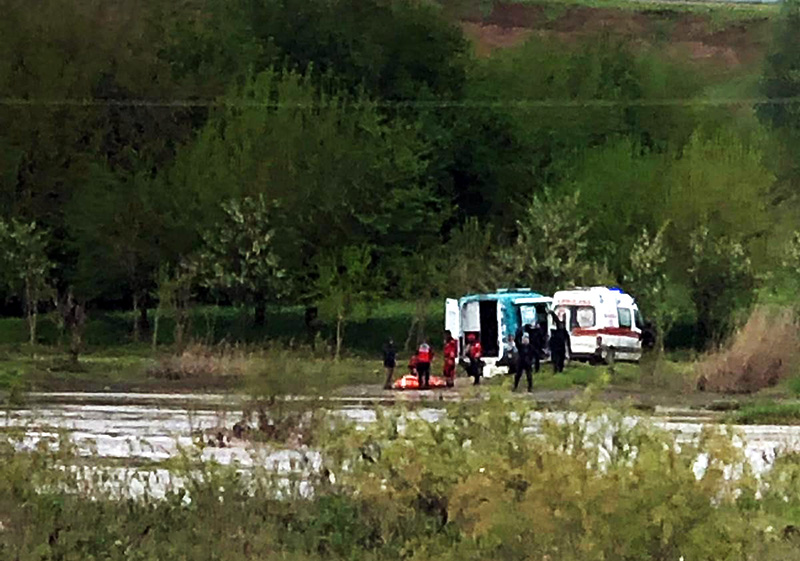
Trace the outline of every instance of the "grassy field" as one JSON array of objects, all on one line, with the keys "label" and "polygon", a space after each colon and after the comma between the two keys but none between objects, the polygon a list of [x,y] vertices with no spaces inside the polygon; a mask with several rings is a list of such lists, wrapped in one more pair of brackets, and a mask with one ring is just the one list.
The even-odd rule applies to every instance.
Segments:
[{"label": "grassy field", "polygon": [[[357,387],[358,394],[380,395],[383,375],[379,352],[385,339],[392,336],[401,348],[396,378],[405,373],[405,363],[410,353],[402,348],[412,322],[413,303],[391,302],[378,306],[346,325],[345,352],[339,362],[333,360],[330,326],[321,325],[314,347],[309,344],[301,307],[270,309],[264,328],[253,328],[249,312],[220,308],[195,308],[191,314],[188,341],[180,351],[174,346],[172,318],[162,320],[157,348],[148,341],[132,342],[132,314],[92,312],[86,328],[85,346],[77,364],[72,362],[53,322],[46,319],[42,322],[39,344],[33,349],[26,344],[27,333],[24,321],[18,318],[0,319],[0,395],[7,404],[22,400],[26,391],[140,391],[144,392],[231,391],[255,395],[310,394],[325,395],[344,387]],[[683,405],[693,407],[711,407],[726,396],[697,391],[697,354],[690,351],[673,351],[661,360],[646,359],[641,365],[618,363],[612,371],[607,367],[571,362],[563,374],[554,374],[548,362],[535,377],[533,399],[568,404],[571,398],[590,386],[600,387],[604,400],[618,402],[630,399],[640,405]],[[792,403],[800,393],[800,376],[790,376],[776,385],[750,395],[737,395],[731,398],[739,409],[734,420],[741,422],[797,422],[800,417]],[[436,348],[443,323],[441,305],[433,301],[428,308],[427,330]],[[511,391],[514,380],[510,375],[485,380],[484,386]],[[470,384],[465,378],[459,384],[467,394]],[[440,358],[432,366],[435,375],[441,367]],[[772,409],[772,404],[791,403]]]}]

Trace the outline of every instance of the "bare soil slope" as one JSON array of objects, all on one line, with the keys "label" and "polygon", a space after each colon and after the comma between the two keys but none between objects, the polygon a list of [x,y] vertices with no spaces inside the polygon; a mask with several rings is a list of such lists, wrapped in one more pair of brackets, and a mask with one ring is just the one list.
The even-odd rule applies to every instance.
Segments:
[{"label": "bare soil slope", "polygon": [[759,63],[768,49],[770,33],[770,18],[766,15],[756,15],[733,18],[718,15],[724,7],[715,8],[718,13],[676,9],[650,8],[643,4],[642,9],[607,8],[573,5],[511,3],[496,3],[490,14],[476,14],[465,16],[460,22],[467,36],[472,39],[478,55],[487,55],[496,49],[516,46],[534,34],[555,36],[568,40],[604,32],[626,36],[645,44],[663,44],[669,53],[699,61],[709,61],[722,68],[730,70]]}]

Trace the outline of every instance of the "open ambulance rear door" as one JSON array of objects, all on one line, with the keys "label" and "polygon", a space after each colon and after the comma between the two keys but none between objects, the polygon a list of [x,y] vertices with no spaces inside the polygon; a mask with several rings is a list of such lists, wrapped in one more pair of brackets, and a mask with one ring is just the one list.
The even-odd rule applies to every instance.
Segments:
[{"label": "open ambulance rear door", "polygon": [[446,299],[445,310],[445,330],[450,331],[452,336],[455,338],[458,343],[458,357],[461,353],[461,326],[460,307],[457,299]]}]

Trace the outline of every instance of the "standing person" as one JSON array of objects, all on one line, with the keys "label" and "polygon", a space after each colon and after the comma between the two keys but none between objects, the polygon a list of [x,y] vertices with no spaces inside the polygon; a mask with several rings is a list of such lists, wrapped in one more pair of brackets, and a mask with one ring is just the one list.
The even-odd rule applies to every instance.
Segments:
[{"label": "standing person", "polygon": [[418,350],[417,355],[417,370],[420,389],[425,389],[429,388],[430,380],[431,364],[434,354],[432,349],[427,342],[427,339],[424,339]]},{"label": "standing person", "polygon": [[383,363],[386,374],[384,389],[391,389],[392,385],[394,370],[396,366],[396,350],[394,346],[394,342],[391,337],[384,346],[383,349]]},{"label": "standing person", "polygon": [[544,356],[544,351],[546,343],[545,329],[538,321],[536,324],[531,330],[529,334],[530,344],[533,351],[533,360],[534,372],[537,373],[540,371],[540,362]]},{"label": "standing person", "polygon": [[534,349],[530,341],[530,337],[525,333],[517,350],[518,354],[517,367],[514,380],[514,385],[513,390],[516,391],[523,372],[524,371],[526,375],[528,388],[528,392],[533,392],[533,384],[532,367],[534,359]]},{"label": "standing person", "polygon": [[518,349],[522,343],[522,339],[525,334],[530,328],[530,324],[524,324],[519,327],[516,331],[514,339],[515,343]]},{"label": "standing person", "polygon": [[452,334],[449,330],[445,331],[443,354],[444,358],[443,371],[443,376],[445,379],[447,387],[453,387],[456,373],[456,361],[458,350],[458,345],[457,340],[452,337]]},{"label": "standing person", "polygon": [[517,353],[517,346],[513,335],[509,335],[504,342],[503,349],[503,353],[501,359],[497,362],[497,366],[507,366],[511,375],[516,371]]},{"label": "standing person", "polygon": [[474,385],[479,385],[482,372],[482,346],[474,333],[471,333],[468,337],[469,343],[467,347],[466,352],[469,361],[467,370],[469,375],[474,378]]},{"label": "standing person", "polygon": [[569,336],[563,322],[558,317],[553,314],[555,321],[556,328],[552,332],[549,343],[553,365],[554,373],[563,373]]}]

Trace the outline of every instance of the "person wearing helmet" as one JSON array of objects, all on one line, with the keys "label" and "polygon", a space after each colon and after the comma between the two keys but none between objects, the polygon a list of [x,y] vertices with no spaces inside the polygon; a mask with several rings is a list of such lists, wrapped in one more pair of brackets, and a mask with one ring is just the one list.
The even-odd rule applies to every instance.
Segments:
[{"label": "person wearing helmet", "polygon": [[469,361],[467,367],[467,371],[470,376],[474,378],[474,385],[479,385],[482,372],[482,347],[480,342],[475,333],[470,333],[468,336],[468,344],[465,350]]}]

